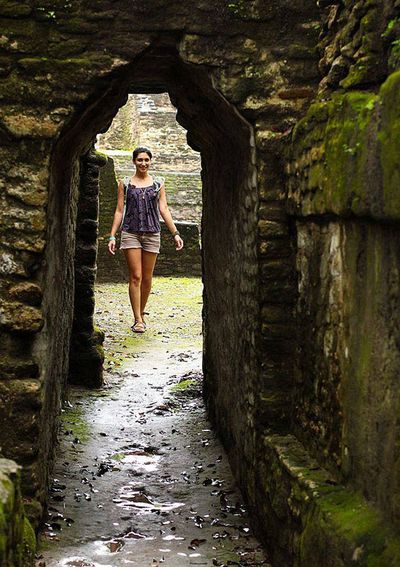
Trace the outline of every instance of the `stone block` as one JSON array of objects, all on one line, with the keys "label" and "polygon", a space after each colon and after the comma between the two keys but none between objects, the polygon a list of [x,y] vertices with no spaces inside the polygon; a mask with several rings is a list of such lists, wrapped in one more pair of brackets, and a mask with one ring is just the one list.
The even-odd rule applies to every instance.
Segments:
[{"label": "stone block", "polygon": [[88,241],[95,242],[97,237],[98,231],[98,221],[94,219],[83,219],[77,228],[76,234],[77,238],[81,239],[84,241]]},{"label": "stone block", "polygon": [[292,305],[297,297],[297,291],[295,285],[290,280],[268,280],[263,282],[263,284],[260,288],[260,299],[262,302],[269,303],[288,304]]},{"label": "stone block", "polygon": [[275,259],[268,259],[261,258],[259,270],[261,282],[264,283],[273,282],[274,284],[278,284],[278,282],[284,280],[289,282],[294,281],[295,275],[294,268],[294,264],[288,259],[283,258]]},{"label": "stone block", "polygon": [[39,116],[31,114],[15,114],[9,113],[0,117],[0,122],[9,133],[19,139],[22,138],[51,138],[55,137],[60,129],[60,123],[55,122],[52,118],[47,115]]},{"label": "stone block", "polygon": [[[101,386],[103,382],[103,373],[104,351],[102,345],[104,338],[104,333],[97,329],[90,332],[82,332],[74,324],[74,334],[71,340],[69,366],[69,383],[76,384],[92,388]],[[93,330],[93,322],[91,327]]]},{"label": "stone block", "polygon": [[270,239],[275,239],[286,238],[288,235],[288,227],[287,223],[280,222],[268,220],[260,220],[258,223],[259,234],[261,238]]},{"label": "stone block", "polygon": [[279,357],[281,358],[294,355],[294,349],[293,330],[289,327],[283,326],[276,327],[274,335],[271,331],[273,327],[271,323],[270,327],[270,333],[263,333],[259,339],[258,343],[261,350],[261,354],[267,358],[273,356],[275,359]]},{"label": "stone block", "polygon": [[293,309],[291,305],[271,304],[267,303],[262,305],[261,312],[261,318],[264,322],[268,323],[272,323],[293,322]]},{"label": "stone block", "polygon": [[292,324],[288,323],[287,324],[279,323],[262,323],[261,327],[261,331],[262,335],[268,339],[294,339],[296,335],[296,329],[293,323]]},{"label": "stone block", "polygon": [[96,262],[97,252],[97,247],[96,243],[92,245],[87,243],[87,241],[83,243],[77,242],[75,254],[75,260],[79,266],[86,266],[91,267],[95,266]]},{"label": "stone block", "polygon": [[0,302],[0,327],[14,331],[27,332],[38,332],[43,326],[44,322],[42,313],[38,308],[29,306],[19,302]]},{"label": "stone block", "polygon": [[16,1],[10,0],[12,1],[2,2],[0,4],[0,16],[4,17],[19,18],[25,18],[32,13],[32,8],[28,2],[21,1]]},{"label": "stone block", "polygon": [[94,312],[95,305],[95,301],[93,293],[83,288],[83,289],[75,289],[74,309],[77,314],[79,314],[79,319],[81,316],[88,317],[92,317]]},{"label": "stone block", "polygon": [[11,380],[0,382],[0,388],[2,403],[2,411],[8,411],[10,415],[14,412],[16,413],[20,410],[29,409],[33,410],[40,409],[42,404],[41,395],[41,385],[39,381],[30,379],[32,380]]},{"label": "stone block", "polygon": [[[377,220],[397,221],[400,217],[400,208],[397,190],[399,176],[397,154],[399,117],[397,99],[399,88],[399,72],[392,74],[382,86],[378,94],[361,92],[354,92],[341,95],[334,95],[330,101],[311,106],[307,116],[296,126],[293,139],[293,152],[296,160],[292,165],[289,200],[293,213],[305,215],[331,213],[346,216],[353,214],[362,217],[368,216]],[[314,119],[323,104],[329,116],[323,128]],[[319,143],[318,156],[307,151],[321,135],[323,144]]]},{"label": "stone block", "polygon": [[257,423],[260,431],[267,429],[273,430],[276,432],[284,430],[287,431],[291,410],[290,395],[290,391],[281,386],[281,388],[263,392],[259,397],[257,408]]},{"label": "stone block", "polygon": [[399,548],[399,536],[392,530],[372,504],[367,502],[361,494],[338,483],[327,470],[322,469],[310,456],[298,440],[294,436],[273,434],[264,437],[260,455],[257,483],[257,490],[260,515],[265,520],[259,526],[269,547],[272,551],[271,557],[273,564],[301,567],[320,566],[335,567],[339,565],[393,565],[400,561]]},{"label": "stone block", "polygon": [[90,219],[97,220],[99,203],[98,202],[98,195],[91,196],[87,195],[82,196],[80,200],[79,210],[78,215],[78,224],[82,220],[87,218]]},{"label": "stone block", "polygon": [[288,239],[270,240],[259,240],[258,245],[258,252],[261,257],[270,259],[287,258],[293,253],[291,241],[287,238]]},{"label": "stone block", "polygon": [[0,374],[2,379],[25,378],[37,378],[39,375],[39,367],[36,361],[30,359],[26,360],[22,359],[22,357],[16,358],[10,356],[4,355],[0,355]]},{"label": "stone block", "polygon": [[9,288],[9,296],[13,299],[27,304],[33,306],[40,306],[42,299],[42,289],[36,283],[30,282],[21,282],[16,284]]},{"label": "stone block", "polygon": [[259,218],[263,220],[270,220],[274,221],[283,222],[287,221],[287,216],[285,208],[283,202],[272,202],[264,203],[266,202],[261,202],[258,213],[259,213]]},{"label": "stone block", "polygon": [[91,266],[81,265],[77,264],[75,271],[75,277],[76,285],[82,287],[86,285],[90,287],[93,286],[96,278],[96,268]]}]

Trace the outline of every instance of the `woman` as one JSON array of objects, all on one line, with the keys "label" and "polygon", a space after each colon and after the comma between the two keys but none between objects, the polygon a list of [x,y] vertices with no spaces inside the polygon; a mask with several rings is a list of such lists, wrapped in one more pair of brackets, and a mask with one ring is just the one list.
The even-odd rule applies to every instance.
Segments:
[{"label": "woman", "polygon": [[135,174],[125,183],[120,180],[118,186],[118,199],[108,244],[108,248],[111,254],[115,256],[116,244],[116,233],[121,227],[121,243],[120,247],[124,252],[129,271],[129,294],[134,316],[133,332],[142,333],[147,329],[144,319],[144,311],[151,288],[153,271],[160,248],[160,227],[159,214],[174,238],[176,250],[180,250],[183,246],[183,241],[174,223],[167,204],[166,195],[163,179],[152,178],[149,174],[152,156],[152,152],[144,147],[138,147],[133,152],[133,163],[136,169]]}]

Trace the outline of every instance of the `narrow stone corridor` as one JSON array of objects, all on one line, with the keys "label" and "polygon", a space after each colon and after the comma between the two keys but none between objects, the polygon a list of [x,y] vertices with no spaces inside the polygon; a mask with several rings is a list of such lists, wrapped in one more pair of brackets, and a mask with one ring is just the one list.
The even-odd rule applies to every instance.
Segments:
[{"label": "narrow stone corridor", "polygon": [[270,564],[250,529],[247,514],[236,486],[225,454],[206,417],[201,395],[201,286],[199,278],[158,278],[155,282],[149,303],[148,330],[143,336],[129,333],[130,311],[125,284],[96,286],[96,320],[106,334],[106,386],[98,391],[71,388],[63,415],[47,521],[41,536],[38,566],[111,567],[130,565],[143,567],[161,565],[174,567],[190,565],[219,566],[266,566]]}]

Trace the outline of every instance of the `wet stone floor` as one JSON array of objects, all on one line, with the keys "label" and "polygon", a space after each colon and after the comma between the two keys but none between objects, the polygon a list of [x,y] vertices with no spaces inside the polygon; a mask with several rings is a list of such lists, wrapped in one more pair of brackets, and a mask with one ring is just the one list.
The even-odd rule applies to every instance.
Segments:
[{"label": "wet stone floor", "polygon": [[201,398],[201,280],[194,278],[159,278],[155,279],[148,306],[147,331],[142,336],[130,333],[131,318],[126,285],[98,285],[96,292],[96,321],[106,334],[105,387],[94,391],[71,388],[63,411],[59,445],[49,504],[48,518],[41,534],[37,567],[154,566],[268,566],[269,562],[249,527],[248,518],[222,447],[210,427]]}]

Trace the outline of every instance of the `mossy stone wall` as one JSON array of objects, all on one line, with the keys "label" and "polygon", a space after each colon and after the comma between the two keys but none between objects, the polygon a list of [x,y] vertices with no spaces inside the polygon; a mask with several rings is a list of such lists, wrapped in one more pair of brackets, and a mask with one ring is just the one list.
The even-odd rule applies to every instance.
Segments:
[{"label": "mossy stone wall", "polygon": [[[57,416],[69,369],[69,351],[74,312],[75,258],[80,185],[86,174],[79,162],[132,92],[169,92],[192,147],[201,152],[204,195],[202,233],[204,293],[204,392],[210,416],[221,436],[261,536],[269,543],[276,565],[313,565],[326,559],[326,550],[332,550],[333,565],[354,561],[390,565],[391,526],[397,525],[397,435],[396,420],[398,362],[394,351],[398,342],[398,213],[396,185],[398,179],[397,128],[396,22],[400,6],[391,0],[359,0],[349,3],[290,1],[183,2],[156,0],[147,3],[74,0],[70,2],[0,2],[1,41],[0,46],[0,178],[0,272],[0,313],[2,369],[0,411],[7,428],[0,432],[3,451],[23,465],[25,495],[43,504],[56,434]],[[285,436],[295,432],[300,458],[328,471],[330,487],[340,483],[345,495],[336,516],[319,497],[312,480],[303,499],[300,463],[289,469],[277,435]],[[379,545],[371,544],[379,523],[370,520],[378,508],[385,514]],[[358,534],[343,534],[350,520],[363,527]],[[96,220],[87,218],[90,244],[97,229]],[[377,447],[384,442],[395,452],[378,456]],[[277,518],[282,530],[269,531]],[[322,54],[318,72],[318,35]],[[319,99],[306,114],[318,91]],[[324,550],[313,541],[327,542]],[[303,118],[293,136],[291,129]]]},{"label": "mossy stone wall", "polygon": [[[395,69],[393,51],[400,36],[397,26],[399,5],[389,2],[359,2],[331,8],[322,43],[326,50],[320,66],[328,72],[320,84],[320,95],[294,129],[286,167],[288,183],[287,210],[295,223],[297,246],[298,297],[296,311],[298,320],[296,385],[294,389],[293,430],[320,464],[328,469],[337,481],[356,489],[382,513],[388,525],[399,527],[398,438],[397,424],[400,393],[398,378],[400,367],[399,343],[400,339],[400,266],[399,119],[399,71]],[[381,565],[391,564],[386,554]],[[340,53],[335,61],[331,53]]]},{"label": "mossy stone wall", "polygon": [[[0,216],[1,324],[2,390],[0,412],[7,424],[2,445],[6,454],[24,465],[24,494],[44,503],[57,428],[57,417],[69,371],[69,356],[74,313],[76,273],[75,259],[80,183],[84,175],[80,160],[88,151],[98,133],[106,131],[118,109],[126,102],[128,93],[167,92],[178,109],[177,120],[188,129],[188,143],[202,154],[205,201],[202,240],[204,249],[205,317],[205,390],[210,413],[228,447],[238,477],[252,502],[256,501],[253,481],[258,433],[269,423],[289,421],[284,388],[290,384],[290,362],[284,360],[289,349],[290,310],[293,303],[294,281],[286,282],[293,260],[284,210],[281,154],[291,126],[304,114],[316,89],[318,75],[315,45],[319,30],[319,12],[316,6],[303,1],[283,4],[252,2],[247,11],[221,0],[216,3],[190,1],[186,4],[156,0],[146,4],[122,0],[97,2],[95,6],[83,0],[68,2],[0,2],[1,45],[0,126],[1,211]],[[281,300],[283,287],[286,308],[276,310],[269,327],[279,334],[270,342],[266,329],[261,337],[259,315],[261,303],[269,315]],[[97,230],[96,220],[84,223],[90,239]],[[79,254],[87,257],[94,253],[78,242]],[[296,48],[286,51],[288,36]],[[263,202],[258,230],[258,203]],[[12,427],[11,415],[21,427]],[[263,280],[259,279],[259,264],[263,271]]]},{"label": "mossy stone wall", "polygon": [[25,515],[22,500],[20,482],[21,484],[21,468],[14,462],[8,459],[0,458],[0,565],[3,567],[33,567],[35,561],[36,539],[33,529],[29,521]]},{"label": "mossy stone wall", "polygon": [[292,162],[286,167],[290,178],[289,206],[292,213],[299,216],[330,214],[347,217],[353,215],[387,222],[400,220],[400,202],[397,189],[400,178],[398,159],[400,148],[399,125],[399,113],[400,71],[390,75],[377,92],[353,91],[341,94],[333,93],[329,100],[313,104],[304,118],[297,124],[293,134],[293,145]]},{"label": "mossy stone wall", "polygon": [[400,361],[400,355],[397,346],[399,340],[400,274],[400,229],[396,226],[371,224],[367,222],[348,221],[315,223],[303,219],[297,223],[298,244],[299,298],[298,307],[299,329],[299,350],[295,410],[296,432],[313,454],[342,481],[356,487],[381,508],[387,519],[398,523],[398,455],[396,431],[400,390],[397,378]]}]

